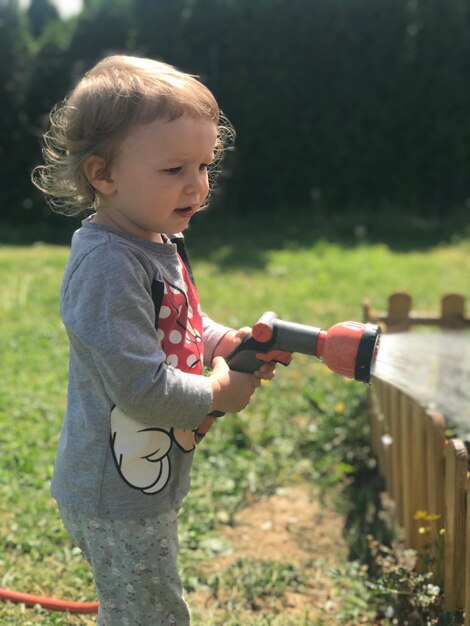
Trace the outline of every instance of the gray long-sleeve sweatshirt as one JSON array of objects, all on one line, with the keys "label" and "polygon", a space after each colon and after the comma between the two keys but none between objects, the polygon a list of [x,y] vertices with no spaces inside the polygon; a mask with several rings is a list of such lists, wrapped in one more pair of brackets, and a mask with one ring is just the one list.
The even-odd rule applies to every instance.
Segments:
[{"label": "gray long-sleeve sweatshirt", "polygon": [[67,408],[60,438],[52,483],[52,496],[63,506],[88,512],[92,515],[120,519],[150,516],[179,504],[188,491],[195,441],[194,432],[208,412],[212,400],[211,383],[202,375],[202,364],[211,362],[215,346],[229,329],[214,322],[200,312],[196,291],[190,274],[178,253],[179,243],[152,243],[115,232],[86,220],[73,237],[70,257],[64,275],[61,293],[61,315],[70,340],[70,358]]}]

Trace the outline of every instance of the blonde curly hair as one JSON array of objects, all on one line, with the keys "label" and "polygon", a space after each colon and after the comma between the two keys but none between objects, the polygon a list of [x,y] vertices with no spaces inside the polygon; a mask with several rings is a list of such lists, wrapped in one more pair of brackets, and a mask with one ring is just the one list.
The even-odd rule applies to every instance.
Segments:
[{"label": "blonde curly hair", "polygon": [[32,173],[32,181],[45,195],[52,210],[70,216],[78,215],[86,210],[99,208],[99,195],[84,174],[84,162],[92,155],[99,155],[111,164],[121,143],[132,127],[159,119],[170,121],[184,114],[210,121],[217,125],[218,131],[214,162],[210,174],[211,188],[225,148],[233,142],[235,133],[229,121],[224,117],[211,91],[192,75],[180,71],[174,67],[165,63],[149,59],[119,55],[114,55],[104,59],[87,72],[69,96],[62,102],[55,106],[50,115],[50,126],[44,137],[43,150],[44,164],[35,168]]}]

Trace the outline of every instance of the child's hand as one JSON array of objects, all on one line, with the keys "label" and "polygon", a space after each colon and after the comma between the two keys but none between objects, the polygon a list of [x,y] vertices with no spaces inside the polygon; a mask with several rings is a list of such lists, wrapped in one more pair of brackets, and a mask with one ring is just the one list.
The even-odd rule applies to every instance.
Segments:
[{"label": "child's hand", "polygon": [[226,333],[221,339],[217,345],[214,351],[214,357],[221,356],[225,359],[234,349],[240,345],[243,339],[250,334],[252,328],[246,327],[237,331],[233,330]]},{"label": "child's hand", "polygon": [[[236,331],[230,331],[224,335],[214,351],[214,357],[221,356],[225,359],[235,348],[239,346],[244,338],[251,334],[251,327],[244,327]],[[275,364],[271,362],[263,365],[253,373],[258,378],[264,380],[271,380],[275,375]]]},{"label": "child's hand", "polygon": [[209,379],[212,385],[213,399],[210,412],[215,410],[234,413],[243,410],[248,404],[256,388],[260,386],[260,379],[253,374],[237,372],[230,369],[223,357],[217,356],[213,362],[213,369]]}]

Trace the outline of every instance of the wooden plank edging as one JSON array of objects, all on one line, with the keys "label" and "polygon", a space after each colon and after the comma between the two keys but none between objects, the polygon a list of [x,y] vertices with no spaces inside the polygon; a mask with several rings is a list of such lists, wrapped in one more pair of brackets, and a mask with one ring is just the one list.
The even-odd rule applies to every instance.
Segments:
[{"label": "wooden plank edging", "polygon": [[[427,544],[436,543],[436,561],[428,566],[434,575],[434,580],[444,591],[446,609],[466,609],[466,626],[470,626],[470,585],[465,585],[465,580],[470,581],[470,504],[467,500],[468,478],[468,455],[465,443],[458,439],[446,439],[445,420],[440,414],[426,410],[405,393],[382,381],[374,381],[371,387],[371,447],[378,460],[379,471],[385,480],[391,496],[395,501],[397,520],[404,529],[405,545],[420,551]],[[418,562],[418,568],[422,570],[425,564]],[[438,546],[443,543],[443,556]]]},{"label": "wooden plank edging", "polygon": [[447,443],[445,481],[445,507],[446,515],[444,561],[444,579],[445,607],[449,609],[463,609],[465,603],[466,539],[466,504],[468,465],[468,456],[465,444],[460,439],[450,439]]}]

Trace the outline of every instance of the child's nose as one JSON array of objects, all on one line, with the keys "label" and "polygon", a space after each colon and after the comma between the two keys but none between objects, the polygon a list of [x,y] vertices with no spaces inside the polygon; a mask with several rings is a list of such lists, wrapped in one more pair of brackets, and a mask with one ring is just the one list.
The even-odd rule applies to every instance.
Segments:
[{"label": "child's nose", "polygon": [[186,193],[189,195],[194,194],[198,194],[207,193],[208,188],[207,171],[199,172],[197,175],[193,175],[188,181],[186,187]]}]

